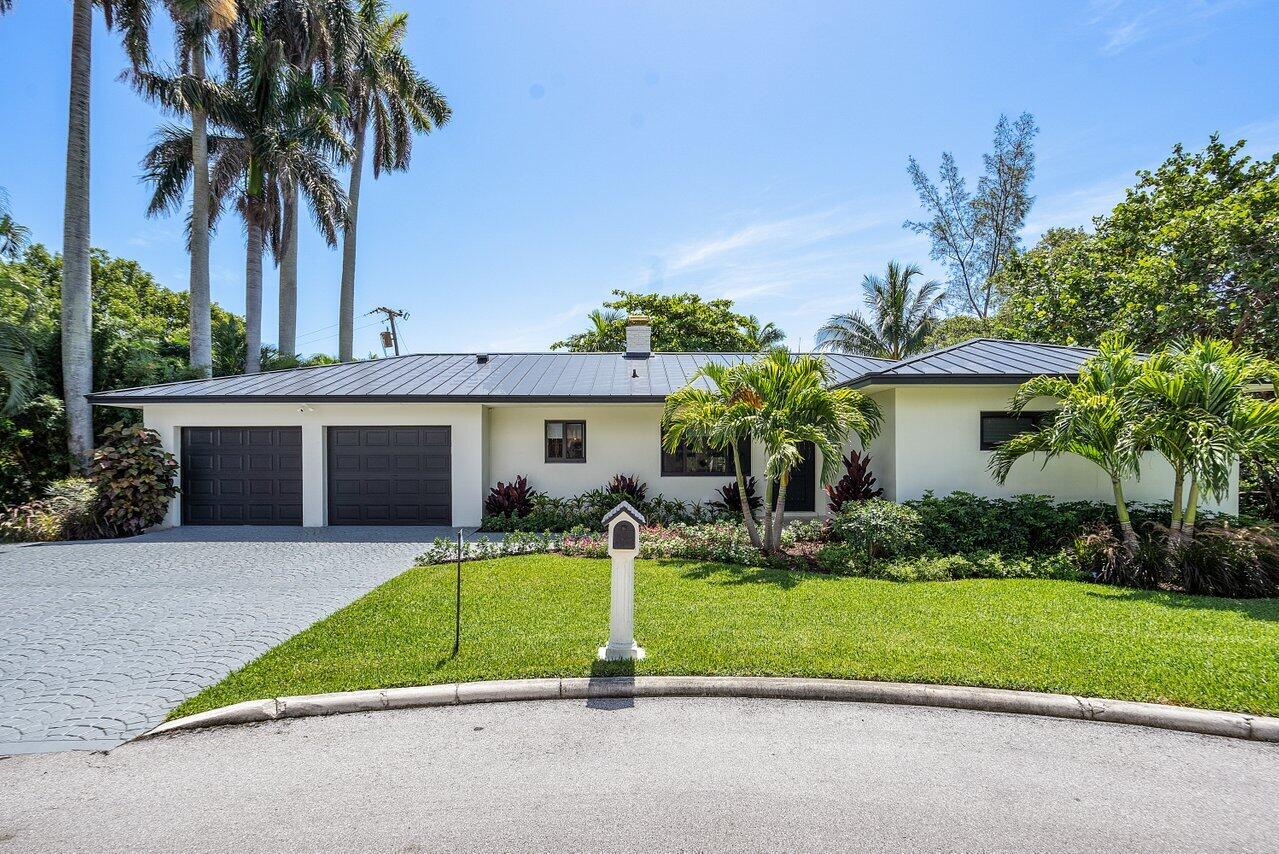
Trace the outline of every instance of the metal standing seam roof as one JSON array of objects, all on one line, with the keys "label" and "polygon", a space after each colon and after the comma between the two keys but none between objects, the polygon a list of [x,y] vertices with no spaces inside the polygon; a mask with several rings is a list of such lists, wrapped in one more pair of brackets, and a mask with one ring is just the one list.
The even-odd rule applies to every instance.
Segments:
[{"label": "metal standing seam roof", "polygon": [[[656,402],[687,384],[700,367],[709,362],[733,364],[757,358],[756,353],[653,353],[646,358],[628,357],[621,353],[542,353],[489,353],[486,362],[479,362],[475,353],[418,354],[349,363],[286,369],[256,374],[192,380],[90,394],[88,400],[97,405],[135,405],[166,402],[304,402],[322,399],[350,402]],[[1010,381],[1041,373],[1073,373],[1092,350],[981,339],[898,362],[848,354],[824,353],[835,386],[877,383],[967,381],[995,378]]]},{"label": "metal standing seam roof", "polygon": [[909,358],[869,372],[846,384],[856,387],[875,385],[959,383],[999,383],[1022,382],[1038,375],[1074,376],[1085,361],[1098,352],[1091,348],[994,339],[973,339],[962,343]]}]

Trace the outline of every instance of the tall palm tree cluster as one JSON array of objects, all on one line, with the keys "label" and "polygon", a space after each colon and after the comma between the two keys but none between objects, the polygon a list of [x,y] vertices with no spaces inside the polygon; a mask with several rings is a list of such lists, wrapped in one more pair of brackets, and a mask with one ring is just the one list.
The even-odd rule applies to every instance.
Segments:
[{"label": "tall palm tree cluster", "polygon": [[[263,267],[267,254],[279,264],[279,352],[291,357],[295,350],[300,206],[304,203],[329,246],[344,245],[338,324],[341,360],[352,360],[358,204],[367,148],[375,177],[409,168],[414,133],[427,133],[450,120],[446,98],[416,69],[404,50],[408,15],[391,11],[384,0],[72,0],[71,66],[63,252],[62,315],[63,382],[71,456],[83,468],[94,443],[87,393],[93,391],[90,289],[89,156],[91,42],[94,7],[101,11],[108,29],[119,30],[132,67],[125,75],[134,88],[178,119],[162,128],[142,163],[153,190],[148,215],[186,211],[190,270],[190,365],[198,375],[210,376],[213,364],[209,275],[209,241],[222,213],[231,208],[243,223],[245,237],[246,373],[260,370]],[[157,13],[173,26],[178,57],[173,65],[157,65],[151,53],[150,32]],[[13,9],[13,0],[0,0],[0,15]],[[344,188],[338,173],[348,167],[350,181]]]}]

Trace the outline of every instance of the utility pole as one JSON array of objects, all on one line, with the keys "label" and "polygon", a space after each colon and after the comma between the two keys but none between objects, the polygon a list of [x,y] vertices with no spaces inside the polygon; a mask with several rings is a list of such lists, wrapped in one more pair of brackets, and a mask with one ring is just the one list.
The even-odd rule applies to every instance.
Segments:
[{"label": "utility pole", "polygon": [[400,344],[396,324],[396,319],[408,319],[409,313],[385,307],[378,307],[368,312],[368,316],[378,313],[383,313],[389,322],[391,337],[394,348],[394,352],[396,356],[401,355],[400,350]]}]

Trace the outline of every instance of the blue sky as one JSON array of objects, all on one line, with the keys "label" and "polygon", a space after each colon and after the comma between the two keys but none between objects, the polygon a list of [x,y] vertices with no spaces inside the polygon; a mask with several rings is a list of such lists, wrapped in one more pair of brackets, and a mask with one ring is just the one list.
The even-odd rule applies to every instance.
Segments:
[{"label": "blue sky", "polygon": [[[808,344],[826,315],[859,306],[861,277],[896,257],[935,272],[925,242],[900,226],[920,214],[904,168],[912,153],[934,170],[941,150],[951,150],[973,181],[998,114],[1031,111],[1040,123],[1039,162],[1027,239],[1054,225],[1084,225],[1119,199],[1136,169],[1156,166],[1178,140],[1198,149],[1212,132],[1249,139],[1254,153],[1269,155],[1279,148],[1279,3],[1104,0],[1060,3],[576,2],[463,3],[399,1],[410,14],[409,52],[455,108],[453,123],[417,143],[412,171],[365,181],[361,207],[357,312],[386,304],[411,312],[402,337],[410,351],[537,350],[582,326],[584,314],[618,288],[725,296],[787,330],[792,345]],[[52,248],[60,246],[70,5],[69,0],[19,0],[0,26],[0,104],[0,185],[9,189],[15,214]],[[147,220],[138,163],[162,117],[115,79],[126,63],[116,39],[99,25],[95,32],[92,225],[94,245],[139,261],[169,287],[184,289],[188,270],[179,218]],[[340,256],[309,232],[301,245],[300,349],[335,352]],[[225,219],[213,243],[213,297],[226,308],[243,311],[243,234],[235,219]],[[378,350],[376,322],[357,319],[356,353]],[[275,340],[274,269],[267,276],[264,340]]]}]

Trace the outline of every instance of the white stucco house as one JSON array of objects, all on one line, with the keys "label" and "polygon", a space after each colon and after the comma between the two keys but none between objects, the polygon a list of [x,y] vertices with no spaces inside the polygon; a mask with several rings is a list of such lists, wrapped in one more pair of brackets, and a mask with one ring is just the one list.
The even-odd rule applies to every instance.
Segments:
[{"label": "white stucco house", "polygon": [[[100,392],[89,397],[94,405],[136,408],[180,461],[181,493],[171,504],[166,524],[435,525],[474,526],[481,522],[484,497],[493,485],[524,474],[536,490],[567,497],[600,487],[616,473],[633,474],[648,484],[650,493],[687,501],[704,502],[732,478],[730,455],[661,450],[660,423],[663,400],[709,361],[740,362],[756,354],[651,352],[649,327],[632,323],[626,353],[562,353],[424,354]],[[1019,462],[1005,486],[996,485],[986,470],[991,447],[1036,422],[1034,412],[1013,420],[1005,412],[1016,385],[1037,374],[1072,375],[1092,351],[1081,348],[979,339],[898,362],[826,353],[834,384],[855,387],[877,400],[885,416],[881,435],[870,444],[871,468],[889,499],[902,500],[962,490],[988,496],[1042,493],[1062,500],[1111,499],[1110,484],[1098,469],[1077,458]],[[825,500],[813,459],[792,476],[787,509],[793,514],[824,513]],[[1125,493],[1133,501],[1164,501],[1171,493],[1171,471],[1152,454]],[[763,472],[763,452],[745,448],[748,473]],[[1237,476],[1219,510],[1237,511]],[[1051,411],[1052,400],[1030,410]]]}]

